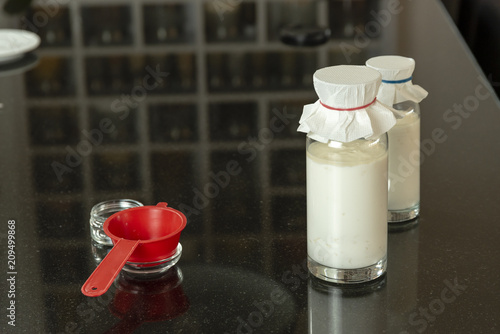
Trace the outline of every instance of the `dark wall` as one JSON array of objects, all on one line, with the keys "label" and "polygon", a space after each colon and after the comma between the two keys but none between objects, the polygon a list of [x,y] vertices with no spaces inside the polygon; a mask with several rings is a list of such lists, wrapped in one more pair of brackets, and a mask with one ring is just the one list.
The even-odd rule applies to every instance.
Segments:
[{"label": "dark wall", "polygon": [[500,97],[500,84],[495,84],[500,81],[500,0],[442,0],[445,6],[456,23],[461,33],[481,67],[484,73],[490,80],[498,96]]}]

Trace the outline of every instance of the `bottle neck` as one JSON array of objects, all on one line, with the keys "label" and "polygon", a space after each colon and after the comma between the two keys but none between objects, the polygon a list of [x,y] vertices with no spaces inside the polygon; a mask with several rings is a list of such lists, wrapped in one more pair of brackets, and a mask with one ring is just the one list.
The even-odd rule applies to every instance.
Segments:
[{"label": "bottle neck", "polygon": [[[387,133],[384,133],[378,137],[369,139],[361,138],[355,140],[350,142],[345,142],[330,140],[326,143],[321,143],[321,145],[334,149],[348,149],[354,147],[358,149],[368,149],[372,146],[376,145],[380,145],[387,146]],[[319,142],[307,136],[306,139],[306,147],[314,143],[319,143]]]},{"label": "bottle neck", "polygon": [[397,112],[396,113],[396,117],[398,118],[402,118],[409,114],[413,114],[412,113],[416,114],[420,117],[420,111],[419,104],[416,102],[408,100],[409,101],[405,101],[397,103],[392,106]]}]

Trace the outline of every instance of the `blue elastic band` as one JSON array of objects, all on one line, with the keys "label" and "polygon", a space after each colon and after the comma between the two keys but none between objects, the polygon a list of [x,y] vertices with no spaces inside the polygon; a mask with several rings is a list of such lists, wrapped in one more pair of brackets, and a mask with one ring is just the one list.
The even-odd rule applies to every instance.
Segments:
[{"label": "blue elastic band", "polygon": [[398,84],[407,82],[411,80],[412,80],[412,76],[409,76],[411,77],[405,79],[399,80],[382,80],[382,83],[394,84]]}]

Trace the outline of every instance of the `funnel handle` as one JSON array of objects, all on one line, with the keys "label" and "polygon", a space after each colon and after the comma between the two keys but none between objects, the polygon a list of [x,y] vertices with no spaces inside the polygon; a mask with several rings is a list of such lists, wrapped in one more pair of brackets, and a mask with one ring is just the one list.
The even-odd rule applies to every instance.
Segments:
[{"label": "funnel handle", "polygon": [[90,297],[96,297],[105,293],[109,288],[138,245],[140,241],[138,240],[119,239],[119,240],[90,276],[81,288],[83,294]]}]

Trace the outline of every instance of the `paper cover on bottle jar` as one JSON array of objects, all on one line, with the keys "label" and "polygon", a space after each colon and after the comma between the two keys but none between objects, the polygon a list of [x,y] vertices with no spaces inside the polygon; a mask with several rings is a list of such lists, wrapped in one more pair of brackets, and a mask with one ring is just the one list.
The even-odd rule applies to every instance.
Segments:
[{"label": "paper cover on bottle jar", "polygon": [[422,101],[428,94],[428,92],[420,86],[412,83],[412,76],[415,66],[415,61],[411,58],[399,56],[380,56],[371,58],[366,63],[367,66],[380,72],[382,76],[382,84],[378,90],[377,99],[386,104],[391,106],[404,101],[412,101],[418,103]]},{"label": "paper cover on bottle jar", "polygon": [[364,66],[341,65],[322,68],[316,71],[313,76],[314,88],[320,100],[304,106],[299,126],[297,131],[304,132],[312,139],[325,143],[331,140],[349,142],[361,138],[371,139],[380,136],[394,126],[396,120],[392,109],[375,98],[381,82],[381,73]]}]

